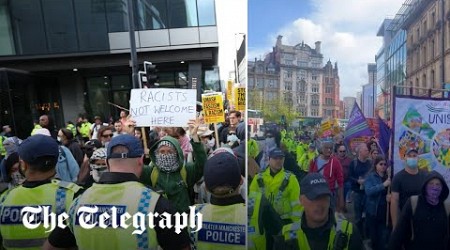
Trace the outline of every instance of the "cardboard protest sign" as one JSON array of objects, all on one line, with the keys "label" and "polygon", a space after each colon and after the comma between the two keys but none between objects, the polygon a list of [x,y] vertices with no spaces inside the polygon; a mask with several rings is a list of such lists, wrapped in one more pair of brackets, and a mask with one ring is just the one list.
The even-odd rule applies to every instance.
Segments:
[{"label": "cardboard protest sign", "polygon": [[136,126],[141,127],[153,126],[170,127],[181,127],[186,126],[189,120],[196,118],[196,89],[175,89],[153,88],[151,89],[131,89],[130,106],[130,114],[136,122]]},{"label": "cardboard protest sign", "polygon": [[234,95],[235,103],[234,101],[235,109],[238,110],[245,110],[246,94],[246,88],[244,87],[236,87],[234,90]]},{"label": "cardboard protest sign", "polygon": [[202,101],[204,114],[204,118],[206,123],[216,123],[223,122],[225,121],[224,116],[223,100],[222,95],[221,93],[211,93],[209,94],[202,94]]}]

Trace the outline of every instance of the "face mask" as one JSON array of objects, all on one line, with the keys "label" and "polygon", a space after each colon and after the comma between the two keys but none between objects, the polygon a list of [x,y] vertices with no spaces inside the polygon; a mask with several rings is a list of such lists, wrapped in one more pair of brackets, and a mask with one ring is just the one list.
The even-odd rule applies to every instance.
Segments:
[{"label": "face mask", "polygon": [[418,159],[416,158],[407,158],[406,161],[406,165],[411,168],[413,168],[413,169],[418,167]]},{"label": "face mask", "polygon": [[104,143],[104,147],[107,148],[109,143],[111,143],[109,141]]},{"label": "face mask", "polygon": [[213,148],[215,144],[215,139],[214,138],[210,140],[208,140],[206,144],[208,148]]},{"label": "face mask", "polygon": [[62,141],[62,138],[61,137],[57,137],[57,141],[60,142]]},{"label": "face mask", "polygon": [[91,168],[90,174],[91,174],[95,182],[98,182],[100,178],[103,173],[108,171],[107,167],[104,165],[90,164],[90,168]]},{"label": "face mask", "polygon": [[11,182],[13,186],[16,186],[21,184],[25,179],[19,171],[18,171],[11,173],[11,177],[12,181]]},{"label": "face mask", "polygon": [[426,188],[426,200],[432,205],[437,205],[439,201],[439,197],[441,193],[442,189],[442,187],[441,186],[427,185]]},{"label": "face mask", "polygon": [[156,166],[160,168],[163,172],[174,172],[179,169],[179,166],[178,157],[176,153],[171,153],[173,154],[156,154],[155,157],[156,158],[155,162]]}]

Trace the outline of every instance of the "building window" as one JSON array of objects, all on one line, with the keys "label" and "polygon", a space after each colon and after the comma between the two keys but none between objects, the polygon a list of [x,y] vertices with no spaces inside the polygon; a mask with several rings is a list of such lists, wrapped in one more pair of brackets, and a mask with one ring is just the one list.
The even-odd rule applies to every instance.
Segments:
[{"label": "building window", "polygon": [[431,47],[431,59],[433,60],[435,57],[435,42],[436,41],[432,40]]},{"label": "building window", "polygon": [[427,63],[426,48],[426,44],[424,44],[422,50],[423,64],[421,65],[425,65]]},{"label": "building window", "polygon": [[326,89],[325,93],[333,93],[333,87],[331,86],[327,86]]},{"label": "building window", "polygon": [[164,29],[168,28],[167,7],[166,0],[155,0],[151,1],[145,0],[137,0],[135,6],[136,10],[135,11],[136,20],[137,24],[136,26],[138,30],[147,30],[160,29]]},{"label": "building window", "polygon": [[427,88],[426,74],[423,74],[422,79],[422,88]]},{"label": "building window", "polygon": [[215,7],[214,0],[197,0],[198,16],[198,20],[199,26],[211,26],[216,24],[215,9]]},{"label": "building window", "polygon": [[318,93],[319,91],[319,86],[315,84],[313,85],[312,86],[312,92],[314,93]]},{"label": "building window", "polygon": [[436,17],[435,12],[432,12],[432,25],[434,26],[436,22]]},{"label": "building window", "polygon": [[431,70],[431,88],[435,88],[436,87],[435,84],[435,71],[433,70]]},{"label": "building window", "polygon": [[318,77],[317,75],[312,75],[312,79],[313,81],[317,81]]},{"label": "building window", "polygon": [[287,90],[291,91],[292,89],[292,82],[285,82],[285,90]]},{"label": "building window", "polygon": [[333,105],[333,99],[331,98],[325,98],[325,101],[326,105]]},{"label": "building window", "polygon": [[198,26],[197,15],[197,8],[195,0],[172,0],[168,2],[169,16],[169,20],[170,28],[194,27]]}]

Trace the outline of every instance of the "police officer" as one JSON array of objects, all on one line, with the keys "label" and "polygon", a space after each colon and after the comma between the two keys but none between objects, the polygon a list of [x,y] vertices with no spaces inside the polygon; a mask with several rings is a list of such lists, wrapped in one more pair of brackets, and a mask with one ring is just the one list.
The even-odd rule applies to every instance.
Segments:
[{"label": "police officer", "polygon": [[260,192],[264,194],[283,221],[283,224],[288,224],[300,219],[302,209],[298,198],[300,194],[300,190],[298,181],[295,175],[288,171],[284,170],[283,166],[285,154],[280,148],[274,148],[269,154],[269,167],[263,172],[258,174],[252,181],[250,188],[250,192]]},{"label": "police officer", "polygon": [[42,135],[34,135],[23,141],[19,147],[18,152],[20,159],[20,171],[26,178],[24,183],[16,188],[8,191],[0,198],[1,208],[0,231],[3,238],[3,246],[7,249],[40,249],[49,234],[44,227],[43,223],[35,229],[28,229],[22,224],[21,211],[24,207],[31,206],[50,206],[51,212],[58,214],[68,211],[75,194],[80,190],[80,187],[74,184],[53,179],[56,173],[55,167],[58,159],[59,152],[57,141],[48,136]]},{"label": "police officer", "polygon": [[330,204],[331,192],[326,180],[320,173],[309,173],[302,181],[300,185],[301,191],[300,199],[304,208],[304,212],[300,220],[283,227],[281,245],[276,245],[276,249],[324,249],[342,250],[340,249],[359,250],[364,249],[361,237],[356,227],[346,220],[339,217],[335,217],[333,212],[330,208]]},{"label": "police officer", "polygon": [[272,206],[265,197],[264,195],[259,192],[251,192],[248,196],[248,237],[247,249],[252,250],[263,250],[261,249],[269,250],[273,248],[273,237],[279,234],[283,226],[281,219]]},{"label": "police officer", "polygon": [[195,248],[201,250],[223,249],[236,250],[246,249],[246,232],[247,210],[245,205],[245,201],[239,193],[239,188],[243,183],[243,179],[238,161],[235,155],[224,150],[216,153],[206,162],[204,172],[204,179],[206,188],[211,194],[211,204],[204,204],[196,205],[196,210],[203,215],[203,220],[202,229],[197,232],[191,232],[191,236],[194,243]]},{"label": "police officer", "polygon": [[[126,212],[133,215],[139,212],[146,215],[152,213],[161,214],[165,212],[172,214],[171,220],[175,222],[175,209],[168,201],[140,183],[138,179],[142,172],[143,166],[143,148],[139,140],[133,136],[127,134],[115,136],[107,146],[107,164],[109,171],[102,174],[98,182],[88,189],[72,203],[69,215],[71,224],[65,229],[54,229],[43,249],[68,248],[78,245],[78,249],[157,249],[158,245],[164,249],[190,249],[189,237],[186,231],[176,234],[174,228],[162,228],[157,226],[153,229],[147,226],[145,231],[141,234],[133,234],[135,228],[129,225],[125,228],[121,227],[116,228],[110,227],[104,229],[99,227],[99,222],[93,229],[84,229],[77,223],[72,222],[80,220],[78,212],[80,207],[93,206],[101,207],[103,211],[110,211],[113,206],[117,208],[125,208]],[[162,219],[158,216],[154,218],[154,224],[158,226]],[[148,217],[146,217],[145,225],[149,225]],[[94,221],[99,219],[94,216]]]}]

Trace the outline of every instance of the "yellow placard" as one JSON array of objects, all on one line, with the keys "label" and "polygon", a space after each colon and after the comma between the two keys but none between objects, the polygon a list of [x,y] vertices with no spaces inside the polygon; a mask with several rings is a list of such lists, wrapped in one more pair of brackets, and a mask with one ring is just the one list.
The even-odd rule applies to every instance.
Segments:
[{"label": "yellow placard", "polygon": [[224,116],[223,101],[222,94],[220,93],[213,93],[209,94],[203,94],[202,97],[203,110],[204,114],[204,118],[206,123],[215,123],[224,122],[225,120]]},{"label": "yellow placard", "polygon": [[234,100],[235,110],[245,110],[246,106],[245,104],[246,102],[246,88],[244,87],[236,87],[234,90]]},{"label": "yellow placard", "polygon": [[231,101],[232,99],[233,83],[233,81],[229,80],[227,81],[227,85],[226,92],[227,100]]}]

